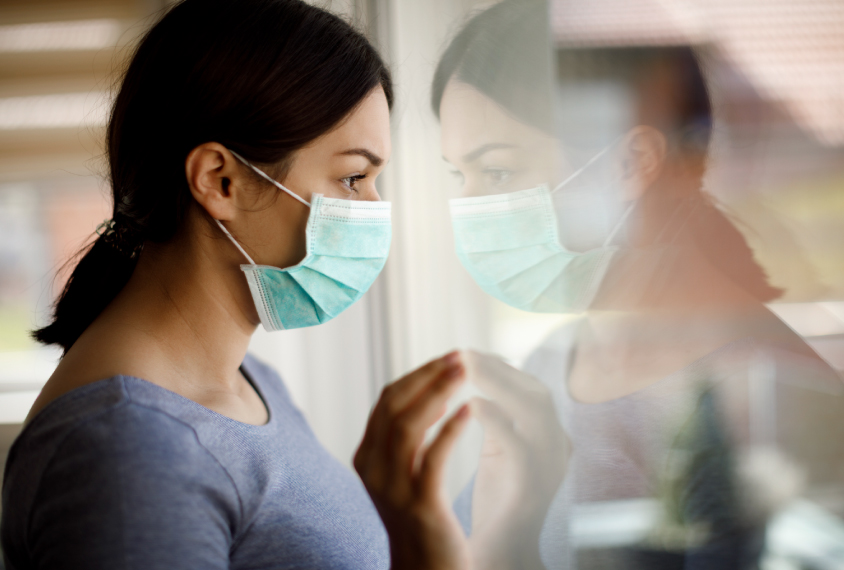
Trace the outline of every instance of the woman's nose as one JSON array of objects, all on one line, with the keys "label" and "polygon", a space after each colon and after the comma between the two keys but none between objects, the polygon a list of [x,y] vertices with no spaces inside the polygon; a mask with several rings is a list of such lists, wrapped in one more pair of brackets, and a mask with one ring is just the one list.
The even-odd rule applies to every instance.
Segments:
[{"label": "woman's nose", "polygon": [[485,188],[484,185],[476,181],[467,178],[462,187],[461,197],[467,197],[465,198],[483,196],[489,194],[488,189]]},{"label": "woman's nose", "polygon": [[369,201],[380,201],[382,200],[377,190],[374,187],[366,193],[363,197],[364,200]]}]

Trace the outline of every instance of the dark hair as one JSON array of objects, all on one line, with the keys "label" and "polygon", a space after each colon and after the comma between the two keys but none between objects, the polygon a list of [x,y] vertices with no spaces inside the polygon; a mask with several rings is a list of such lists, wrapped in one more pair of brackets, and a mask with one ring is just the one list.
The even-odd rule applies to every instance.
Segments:
[{"label": "dark hair", "polygon": [[[438,118],[445,88],[451,79],[470,85],[494,101],[518,120],[565,141],[572,135],[571,123],[582,120],[580,108],[573,104],[570,114],[559,104],[562,88],[580,82],[611,80],[628,86],[640,97],[644,79],[661,66],[668,66],[671,82],[671,101],[660,109],[659,115],[640,117],[664,132],[672,147],[683,152],[708,153],[712,123],[712,109],[709,92],[694,49],[689,46],[654,47],[564,47],[556,46],[549,27],[548,3],[544,0],[504,0],[472,16],[445,49],[434,74],[430,105]],[[782,294],[782,290],[769,285],[766,274],[756,261],[744,237],[729,219],[701,189],[693,198],[697,205],[695,212],[683,229],[682,241],[692,243],[720,271],[761,301],[773,300]],[[590,141],[592,145],[607,145],[612,139]]]},{"label": "dark hair", "polygon": [[[564,112],[578,113],[577,104],[560,106],[560,89],[568,85],[609,80],[636,87],[659,65],[669,66],[672,74],[673,104],[660,108],[660,117],[647,117],[661,122],[654,125],[679,141],[693,142],[696,147],[705,151],[709,141],[712,118],[711,103],[702,72],[692,49],[688,46],[654,47],[558,47],[552,50],[553,40],[549,25],[548,5],[542,0],[505,0],[475,15],[450,43],[440,60],[434,75],[431,97],[432,108],[437,117],[446,85],[453,78],[476,88],[523,122],[565,140],[572,135],[571,118]],[[593,143],[603,147],[608,141]]]},{"label": "dark hair", "polygon": [[476,88],[523,122],[545,131],[553,131],[553,93],[552,54],[548,20],[547,5],[539,0],[509,0],[497,4],[474,15],[451,41],[441,58],[434,74],[431,97],[432,108],[438,119],[443,92],[452,77]]},{"label": "dark hair", "polygon": [[68,349],[129,281],[138,259],[130,254],[145,242],[167,242],[175,235],[192,201],[183,168],[189,151],[202,143],[214,141],[236,151],[254,164],[276,165],[283,174],[294,151],[334,128],[375,88],[381,85],[391,108],[393,95],[389,70],[366,38],[338,17],[299,0],[185,0],[168,11],[142,38],[127,70],[114,103],[107,131],[107,152],[114,203],[113,219],[119,234],[101,236],[85,249],[55,306],[52,323],[32,333],[36,340]]}]

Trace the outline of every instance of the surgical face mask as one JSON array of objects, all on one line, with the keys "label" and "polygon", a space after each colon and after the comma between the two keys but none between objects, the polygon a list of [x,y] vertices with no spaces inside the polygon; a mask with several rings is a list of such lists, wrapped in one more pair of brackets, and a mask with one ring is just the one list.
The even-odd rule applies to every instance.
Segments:
[{"label": "surgical face mask", "polygon": [[335,317],[354,303],[367,291],[383,268],[389,251],[391,239],[391,206],[389,202],[356,201],[327,198],[320,194],[314,194],[310,203],[288,189],[252,165],[241,156],[231,151],[233,155],[260,175],[294,198],[310,208],[306,231],[306,257],[299,263],[286,269],[256,264],[218,219],[214,220],[249,262],[240,266],[246,276],[252,297],[264,329],[270,331],[307,327],[323,323]]},{"label": "surgical face mask", "polygon": [[[553,190],[544,185],[531,189],[512,193],[450,200],[450,208],[458,258],[481,288],[489,294],[513,307],[530,312],[577,313],[586,310],[593,301],[613,257],[619,248],[610,244],[632,209],[632,204],[620,210],[618,193],[599,189],[601,196],[591,196],[581,192],[558,192],[578,177],[614,145],[610,145]],[[566,248],[561,241],[556,211],[565,212],[564,219],[588,219],[592,229],[589,240],[602,239],[597,245],[581,252]]]}]

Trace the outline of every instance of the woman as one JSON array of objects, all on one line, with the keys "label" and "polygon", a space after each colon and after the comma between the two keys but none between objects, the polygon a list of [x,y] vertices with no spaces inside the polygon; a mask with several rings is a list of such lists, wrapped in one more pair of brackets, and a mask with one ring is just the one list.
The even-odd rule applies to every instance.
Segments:
[{"label": "woman", "polygon": [[[482,461],[474,485],[459,499],[461,518],[478,552],[502,549],[496,560],[515,560],[509,567],[536,566],[536,547],[545,567],[752,568],[759,562],[767,517],[799,494],[803,476],[809,493],[823,490],[844,498],[844,391],[835,372],[763,305],[783,292],[771,286],[741,234],[702,189],[712,121],[711,103],[697,60],[690,48],[575,48],[552,51],[547,4],[534,0],[506,0],[474,16],[448,46],[435,73],[431,104],[441,122],[443,155],[463,179],[463,197],[450,202],[458,258],[485,292],[524,311],[582,315],[551,335],[529,358],[523,370],[541,380],[553,396],[560,422],[574,445],[562,487],[553,490],[526,476],[521,487],[504,485]],[[489,448],[528,463],[542,435],[524,429],[533,421],[523,405],[500,400],[496,409],[487,404]],[[535,505],[534,553],[508,542],[502,529],[490,541],[484,514],[503,503]],[[524,375],[516,380],[528,390],[539,392]],[[601,528],[584,538],[577,530]],[[594,517],[580,524],[577,513]]]},{"label": "woman", "polygon": [[390,158],[389,117],[392,89],[389,73],[371,45],[344,21],[298,0],[187,0],[174,6],[143,38],[125,74],[109,121],[107,146],[114,211],[80,259],[56,305],[52,323],[34,333],[38,341],[63,347],[63,358],[36,401],[9,456],[3,490],[2,543],[7,568],[175,569],[228,568],[465,568],[467,550],[457,522],[440,491],[444,459],[467,418],[465,407],[445,424],[436,440],[422,449],[423,432],[443,414],[445,403],[465,375],[456,352],[437,359],[384,390],[354,462],[372,497],[372,503],[359,482],[319,446],[276,374],[245,352],[258,322],[269,330],[316,325],[335,316],[363,294],[383,267],[390,241],[389,204],[381,203],[373,181]]}]

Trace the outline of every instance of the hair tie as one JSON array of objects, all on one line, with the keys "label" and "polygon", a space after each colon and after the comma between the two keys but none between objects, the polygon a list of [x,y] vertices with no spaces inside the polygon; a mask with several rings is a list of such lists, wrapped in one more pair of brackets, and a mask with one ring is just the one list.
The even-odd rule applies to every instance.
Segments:
[{"label": "hair tie", "polygon": [[103,242],[122,255],[126,256],[133,260],[143,248],[143,242],[132,245],[133,241],[137,242],[137,240],[130,240],[128,234],[127,228],[122,225],[118,226],[113,218],[105,220],[97,226],[95,232]]}]

